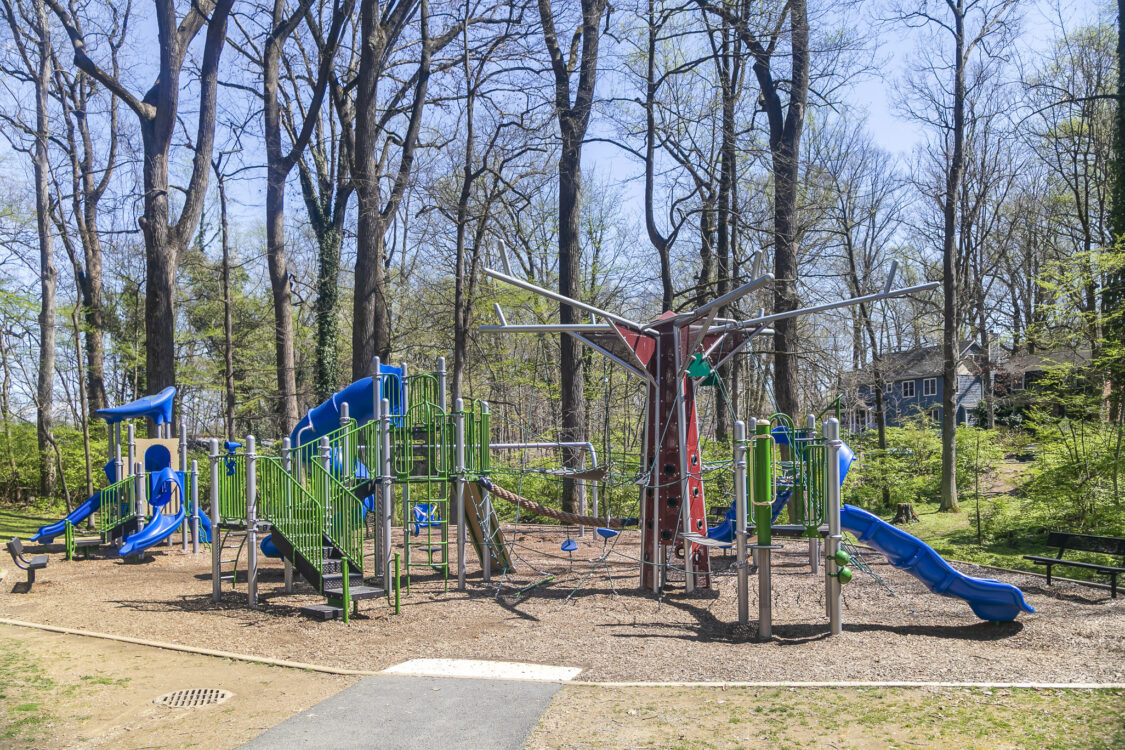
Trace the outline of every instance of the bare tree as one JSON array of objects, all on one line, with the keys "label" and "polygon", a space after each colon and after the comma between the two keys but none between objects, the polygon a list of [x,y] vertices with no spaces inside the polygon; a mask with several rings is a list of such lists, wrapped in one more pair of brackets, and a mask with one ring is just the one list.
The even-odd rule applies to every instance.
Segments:
[{"label": "bare tree", "polygon": [[[145,340],[146,358],[145,373],[149,392],[175,384],[175,316],[176,272],[181,253],[192,238],[202,212],[211,164],[216,112],[217,69],[226,38],[226,24],[234,0],[200,0],[178,18],[174,0],[154,0],[159,62],[159,72],[150,86],[140,98],[129,90],[117,72],[103,68],[90,56],[80,19],[57,0],[45,0],[66,30],[72,44],[75,66],[114,93],[136,116],[140,125],[144,156],[142,173],[144,188],[143,216],[138,220],[145,241],[146,259]],[[171,219],[169,161],[176,126],[180,116],[181,75],[189,46],[205,25],[207,30],[199,75],[199,103],[195,141],[191,144],[192,170],[178,218]]]},{"label": "bare tree", "polygon": [[[959,275],[959,212],[965,168],[966,106],[970,84],[968,78],[972,62],[993,59],[1004,50],[1014,23],[1015,0],[927,0],[917,5],[903,6],[898,12],[899,20],[909,26],[929,29],[937,41],[946,41],[952,48],[943,53],[931,45],[924,52],[926,74],[909,82],[908,111],[917,119],[933,128],[941,145],[943,188],[937,198],[942,213],[941,242],[943,301],[942,356],[943,361],[941,510],[959,512],[956,478],[956,434],[958,414],[958,370],[961,363],[961,281]],[[952,80],[946,81],[941,75],[949,71]]]},{"label": "bare tree", "polygon": [[4,119],[21,135],[26,134],[33,139],[29,149],[11,133],[6,136],[15,149],[30,152],[34,175],[36,221],[38,234],[40,307],[39,312],[39,356],[35,405],[40,469],[39,488],[40,494],[48,498],[55,493],[56,477],[53,449],[54,399],[57,270],[54,263],[51,209],[49,149],[51,135],[49,111],[52,81],[53,56],[47,12],[42,0],[35,0],[28,6],[12,4],[11,0],[2,0],[6,19],[11,30],[21,68],[15,71],[17,75],[33,85],[35,102],[35,122],[33,126],[23,122],[20,115],[5,115]]},{"label": "bare tree", "polygon": [[[599,57],[600,28],[607,0],[581,0],[581,17],[571,39],[569,53],[564,56],[556,29],[556,17],[549,0],[538,0],[539,14],[554,81],[554,106],[559,128],[561,151],[558,162],[558,239],[559,293],[572,298],[578,297],[581,286],[581,256],[579,244],[579,222],[582,179],[581,166],[582,146],[590,120],[596,83]],[[560,334],[561,400],[561,440],[568,442],[584,442],[586,430],[583,362],[580,343],[566,334]],[[568,479],[564,484],[563,509],[573,511],[577,506],[576,485]],[[580,323],[578,311],[563,303],[560,307],[560,324]],[[577,468],[582,454],[574,448],[563,451],[564,464]],[[577,70],[577,86],[571,84]]]}]

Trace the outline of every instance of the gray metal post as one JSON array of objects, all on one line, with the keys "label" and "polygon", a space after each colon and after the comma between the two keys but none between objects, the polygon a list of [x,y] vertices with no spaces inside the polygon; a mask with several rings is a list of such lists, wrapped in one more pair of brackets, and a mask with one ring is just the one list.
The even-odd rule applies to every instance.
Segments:
[{"label": "gray metal post", "polygon": [[115,469],[115,481],[121,481],[125,475],[125,469],[122,454],[120,423],[116,423],[115,428],[114,453]]},{"label": "gray metal post", "polygon": [[749,623],[747,543],[748,539],[747,522],[747,462],[746,427],[744,422],[740,420],[734,424],[734,447],[733,458],[734,480],[735,525],[738,612],[739,624],[744,625]]},{"label": "gray metal post", "polygon": [[247,435],[246,440],[245,472],[246,478],[246,522],[247,544],[247,586],[248,606],[252,608],[256,607],[258,603],[257,586],[257,554],[258,550],[257,535],[256,456],[254,435]]},{"label": "gray metal post", "polygon": [[[292,508],[293,504],[292,472],[293,454],[290,438],[282,438],[282,453],[283,467],[288,476],[285,482],[285,506],[287,510]],[[284,560],[284,584],[286,593],[293,593],[293,567],[292,562],[287,556]]]},{"label": "gray metal post", "polygon": [[[187,443],[186,428],[181,422],[179,441],[180,463],[180,471],[188,475]],[[181,524],[181,550],[186,552],[187,548],[187,538],[191,525],[186,514]],[[181,496],[180,501],[182,507],[186,499]],[[169,535],[168,541],[171,545],[171,538]]]},{"label": "gray metal post", "polygon": [[840,473],[839,454],[842,443],[839,437],[839,421],[833,417],[824,423],[824,436],[826,440],[826,482],[828,526],[826,571],[829,577],[827,595],[831,635],[838,635],[842,633],[842,594],[835,555],[839,551],[842,538],[841,525]]},{"label": "gray metal post", "polygon": [[466,532],[465,525],[466,521],[465,504],[465,443],[464,410],[463,399],[458,398],[454,403],[455,476],[456,498],[457,546],[457,567],[458,589],[465,590],[466,586],[465,552]]},{"label": "gray metal post", "polygon": [[[482,511],[483,515],[481,521],[483,581],[491,582],[491,570],[493,538],[491,496],[487,489],[481,488]],[[488,402],[482,402],[481,407],[482,414],[488,414]],[[464,459],[464,447],[462,447],[462,459]],[[581,511],[585,512],[584,506]]]},{"label": "gray metal post", "polygon": [[136,448],[135,443],[135,426],[131,423],[127,425],[127,467],[130,474],[134,473],[136,459],[135,452]]},{"label": "gray metal post", "polygon": [[445,357],[438,357],[437,375],[439,395],[439,404],[442,412],[447,412],[447,397],[446,393],[447,383],[447,376],[446,361]]},{"label": "gray metal post", "polygon": [[133,474],[135,485],[136,508],[137,520],[137,532],[141,531],[145,527],[147,518],[147,496],[146,477],[139,462],[134,462],[133,467]]},{"label": "gray metal post", "polygon": [[379,517],[380,535],[380,554],[379,565],[384,574],[384,582],[389,580],[392,543],[393,499],[394,472],[391,440],[391,416],[389,399],[381,399],[380,410],[382,417],[381,443],[382,481],[380,489]]},{"label": "gray metal post", "polygon": [[[350,436],[345,433],[343,437],[341,451],[341,478],[349,478],[352,474],[352,467],[350,445]],[[350,406],[345,402],[340,405],[340,428],[346,428],[350,423]]]},{"label": "gray metal post", "polygon": [[[809,562],[811,571],[814,576],[818,574],[820,554],[820,539],[813,537],[808,540],[809,550]],[[810,438],[815,435],[816,423],[816,418],[813,414],[806,415],[806,424],[807,434]],[[811,508],[813,499],[809,497],[809,488],[806,486],[805,497],[806,506]]]},{"label": "gray metal post", "polygon": [[198,469],[198,465],[196,460],[192,460],[191,465],[191,505],[192,509],[191,518],[190,531],[192,539],[192,554],[198,554],[199,550],[200,520],[199,516]]},{"label": "gray metal post", "polygon": [[211,524],[212,581],[212,601],[218,603],[221,598],[221,542],[219,506],[219,467],[220,463],[219,450],[219,441],[212,437],[210,445],[211,504],[209,509]]}]

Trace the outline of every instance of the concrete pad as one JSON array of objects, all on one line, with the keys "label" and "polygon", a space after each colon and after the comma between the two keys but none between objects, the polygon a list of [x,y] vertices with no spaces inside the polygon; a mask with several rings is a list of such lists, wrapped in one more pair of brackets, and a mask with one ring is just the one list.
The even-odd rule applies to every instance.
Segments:
[{"label": "concrete pad", "polygon": [[554,682],[572,680],[582,672],[582,668],[524,663],[460,659],[428,658],[410,660],[383,670],[384,674],[510,680],[547,681]]},{"label": "concrete pad", "polygon": [[376,747],[388,750],[419,750],[442,747],[462,747],[477,750],[519,750],[561,685],[556,682],[541,682],[377,675],[368,678],[270,729],[242,747],[251,750],[271,750],[312,747],[325,750],[365,747]]}]

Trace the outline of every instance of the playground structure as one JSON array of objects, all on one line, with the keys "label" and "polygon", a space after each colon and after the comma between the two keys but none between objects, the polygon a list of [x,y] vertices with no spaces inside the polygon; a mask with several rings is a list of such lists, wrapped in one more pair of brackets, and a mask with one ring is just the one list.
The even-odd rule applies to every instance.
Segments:
[{"label": "playground structure", "polygon": [[[259,454],[254,436],[247,436],[245,443],[228,443],[222,455],[217,440],[211,440],[211,525],[219,531],[212,552],[213,600],[220,600],[222,581],[236,582],[238,563],[245,551],[248,604],[258,606],[258,553],[285,560],[285,591],[292,591],[294,569],[326,598],[327,604],[304,608],[310,614],[348,619],[356,601],[392,595],[398,600],[400,582],[426,569],[448,581],[453,564],[459,589],[465,587],[465,550],[469,542],[481,557],[485,579],[510,567],[500,527],[487,493],[479,494],[469,482],[489,473],[489,415],[487,402],[457,402],[448,410],[444,358],[432,373],[408,374],[406,368],[384,364],[374,359],[371,376],[355,382],[311,410],[282,441],[276,455]],[[402,550],[396,553],[393,542],[396,511],[402,528]],[[451,521],[456,523],[457,539],[449,540]],[[370,560],[364,548],[368,539],[374,541]]]},{"label": "playground structure", "polygon": [[[675,574],[682,572],[686,591],[712,588],[709,548],[736,546],[740,624],[749,622],[747,549],[751,549],[759,580],[758,637],[770,639],[772,618],[771,557],[774,522],[787,503],[793,503],[797,528],[777,528],[779,532],[795,531],[810,540],[810,566],[817,571],[820,537],[825,539],[826,606],[832,634],[841,633],[841,586],[852,578],[848,553],[840,548],[845,527],[886,555],[893,565],[907,570],[936,593],[964,598],[981,619],[1007,621],[1030,609],[1015,586],[968,577],[952,568],[924,543],[865,512],[840,503],[840,488],[854,455],[839,438],[839,419],[828,419],[819,435],[812,415],[800,431],[786,414],[756,421],[749,437],[742,422],[736,423],[733,469],[736,493],[720,534],[708,533],[696,399],[696,387],[716,381],[719,369],[757,336],[773,334],[768,326],[778,320],[930,290],[936,282],[894,289],[897,263],[893,263],[882,292],[826,304],[767,315],[764,310],[745,320],[718,317],[720,311],[773,280],[773,274],[756,275],[752,281],[688,313],[667,312],[645,325],[515,277],[502,247],[499,254],[505,270],[483,269],[490,278],[590,313],[591,324],[510,324],[498,303],[495,307],[500,324],[479,327],[483,332],[564,333],[592,348],[647,384],[641,467],[638,477],[642,555],[639,574],[640,588],[661,593]],[[682,554],[682,569],[671,561]]]},{"label": "playground structure", "polygon": [[[1030,609],[1015,586],[961,575],[921,541],[861,510],[841,504],[840,490],[855,454],[839,439],[839,420],[809,415],[801,428],[786,414],[736,425],[732,456],[733,498],[722,524],[708,529],[695,389],[718,382],[718,369],[778,319],[931,289],[934,283],[892,290],[895,265],[884,289],[879,294],[741,321],[717,317],[720,310],[772,280],[769,273],[688,314],[667,313],[644,325],[487,268],[488,276],[590,312],[604,322],[572,325],[510,325],[497,305],[501,325],[481,327],[487,331],[566,332],[647,382],[636,518],[611,518],[609,497],[600,516],[596,482],[607,475],[590,443],[536,442],[491,444],[489,404],[480,401],[448,403],[444,359],[434,372],[415,373],[374,360],[371,372],[309,411],[286,437],[266,447],[249,434],[243,442],[209,440],[208,515],[201,515],[199,462],[188,460],[188,435],[169,438],[174,388],[100,413],[112,427],[106,474],[111,484],[59,522],[39,529],[34,542],[66,535],[68,558],[73,555],[75,526],[96,512],[102,541],[115,543],[121,557],[133,557],[181,532],[181,547],[211,541],[212,599],[220,602],[224,580],[236,585],[243,563],[248,606],[258,606],[259,555],[283,559],[286,592],[292,592],[295,571],[322,595],[326,603],[303,608],[310,615],[348,620],[362,599],[393,598],[397,612],[401,584],[424,571],[440,578],[447,592],[452,564],[458,590],[466,589],[466,547],[474,547],[485,583],[512,570],[516,559],[491,500],[494,495],[529,512],[595,531],[603,546],[591,569],[606,572],[621,530],[637,527],[640,534],[639,586],[659,595],[680,579],[686,592],[713,588],[710,549],[734,548],[739,623],[749,623],[749,574],[758,573],[758,636],[771,638],[773,536],[807,538],[811,571],[816,574],[823,559],[827,614],[832,634],[841,633],[841,586],[852,578],[851,555],[841,547],[845,529],[887,556],[891,563],[923,581],[932,592],[965,599],[979,618],[1005,622]],[[492,450],[586,447],[593,466],[553,472],[576,481],[593,481],[593,512],[567,513],[524,498],[491,482]],[[152,419],[159,436],[137,439],[131,419]],[[562,547],[573,567],[574,542],[568,535]],[[401,550],[394,547],[396,516],[401,529]],[[787,507],[793,524],[776,524]],[[555,578],[548,574],[516,595]]]},{"label": "playground structure", "polygon": [[[188,459],[187,435],[182,430],[178,440],[169,436],[176,388],[169,387],[156,394],[146,396],[131,403],[97,411],[109,427],[108,459],[103,468],[109,485],[93,494],[60,521],[41,527],[30,541],[48,544],[61,534],[65,540],[66,559],[72,560],[77,549],[87,550],[105,543],[117,543],[120,556],[128,557],[138,554],[160,542],[172,543],[171,538],[178,529],[181,533],[181,547],[186,550],[190,536],[193,551],[198,551],[200,542],[210,542],[210,523],[198,512],[198,464]],[[136,438],[134,420],[150,419],[158,430],[155,438]],[[77,534],[78,525],[96,515],[98,537],[81,538]],[[179,470],[173,469],[173,456],[179,456]]]}]

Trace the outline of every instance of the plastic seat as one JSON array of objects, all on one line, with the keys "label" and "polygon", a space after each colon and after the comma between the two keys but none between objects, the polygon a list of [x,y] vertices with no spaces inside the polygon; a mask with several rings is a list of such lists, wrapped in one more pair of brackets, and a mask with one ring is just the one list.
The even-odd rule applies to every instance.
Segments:
[{"label": "plastic seat", "polygon": [[604,540],[608,540],[618,535],[620,533],[616,530],[611,529],[607,528],[599,527],[596,529],[596,533],[601,536]]},{"label": "plastic seat", "polygon": [[419,536],[421,528],[432,527],[440,527],[443,523],[438,514],[440,509],[436,503],[420,503],[413,506],[412,510],[414,518],[413,527],[415,536]]}]

